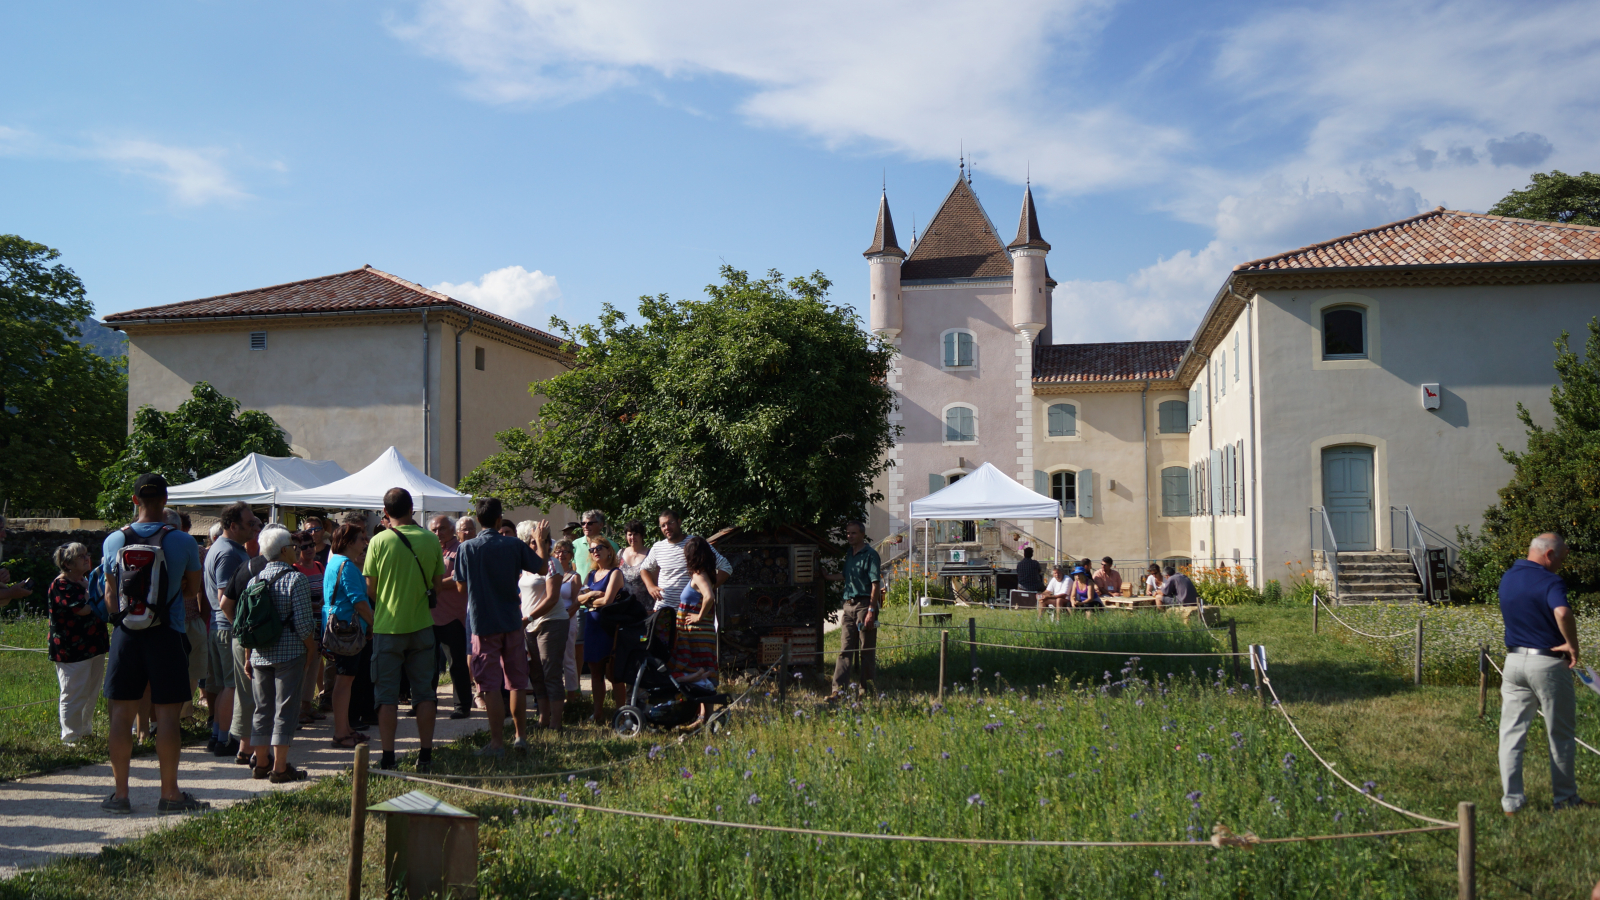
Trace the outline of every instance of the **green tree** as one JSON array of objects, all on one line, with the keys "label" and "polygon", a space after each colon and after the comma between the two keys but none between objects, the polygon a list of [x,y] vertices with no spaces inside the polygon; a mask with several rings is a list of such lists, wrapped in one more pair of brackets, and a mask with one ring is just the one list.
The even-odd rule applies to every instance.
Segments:
[{"label": "green tree", "polygon": [[102,490],[97,501],[102,517],[117,524],[132,518],[132,485],[139,475],[150,471],[162,474],[172,486],[209,476],[253,453],[282,457],[292,455],[283,431],[268,414],[253,410],[240,411],[241,402],[222,394],[204,380],[194,385],[191,397],[168,414],[146,405],[137,410],[125,453],[101,473]]},{"label": "green tree", "polygon": [[[1549,430],[1534,423],[1528,410],[1519,402],[1518,413],[1528,432],[1527,450],[1521,453],[1501,449],[1502,456],[1515,467],[1511,482],[1499,491],[1500,501],[1485,512],[1481,533],[1475,537],[1466,529],[1458,529],[1465,573],[1476,595],[1485,601],[1495,597],[1499,579],[1516,559],[1525,557],[1531,538],[1549,530],[1562,533],[1572,550],[1562,573],[1572,594],[1600,595],[1600,318],[1591,320],[1583,358],[1571,350],[1567,331],[1555,342],[1558,381],[1550,393],[1554,424]],[[1597,595],[1580,603],[1600,601]]]},{"label": "green tree", "polygon": [[1568,175],[1558,170],[1552,170],[1549,174],[1535,173],[1531,175],[1532,183],[1524,189],[1510,192],[1488,211],[1493,215],[1556,222],[1575,225],[1600,226],[1600,175],[1584,172],[1576,176]]},{"label": "green tree", "polygon": [[616,516],[650,518],[667,505],[681,510],[687,525],[702,532],[730,525],[762,530],[785,523],[830,529],[864,513],[868,504],[882,498],[872,490],[896,431],[887,422],[895,400],[886,382],[893,350],[858,327],[852,310],[825,301],[830,282],[820,273],[787,280],[774,270],[762,281],[724,265],[721,284],[707,286],[705,300],[671,301],[666,295],[640,298],[641,324],[627,324],[623,314],[607,304],[597,325],[571,326],[553,318],[552,327],[566,335],[577,365],[529,390],[546,398],[538,419],[527,428],[499,433],[502,449],[463,479],[461,490],[499,496],[510,504],[602,509]]},{"label": "green tree", "polygon": [[0,235],[0,412],[0,494],[13,508],[51,508],[73,515],[91,515],[99,487],[98,472],[121,452],[126,436],[127,390],[124,369],[76,343],[80,322],[94,311],[80,279],[67,266],[49,264],[61,256],[56,250],[14,235]]}]

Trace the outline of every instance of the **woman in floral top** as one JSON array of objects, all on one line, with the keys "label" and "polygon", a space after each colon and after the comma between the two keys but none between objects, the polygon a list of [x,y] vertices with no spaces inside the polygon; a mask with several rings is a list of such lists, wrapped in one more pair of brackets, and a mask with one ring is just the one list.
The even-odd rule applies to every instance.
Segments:
[{"label": "woman in floral top", "polygon": [[94,567],[87,546],[75,542],[62,545],[54,552],[54,561],[62,573],[50,584],[47,592],[50,624],[48,654],[56,666],[60,690],[59,711],[62,740],[71,745],[92,733],[93,720],[109,647],[109,636],[102,606],[98,611],[88,596],[87,573]]}]

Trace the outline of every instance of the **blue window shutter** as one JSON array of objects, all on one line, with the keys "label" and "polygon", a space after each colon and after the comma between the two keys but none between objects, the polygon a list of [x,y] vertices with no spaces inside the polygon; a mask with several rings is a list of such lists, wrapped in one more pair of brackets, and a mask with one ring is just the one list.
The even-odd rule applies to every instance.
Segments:
[{"label": "blue window shutter", "polygon": [[963,332],[956,335],[957,343],[957,364],[961,366],[970,366],[974,364],[974,348],[972,335]]},{"label": "blue window shutter", "polygon": [[956,365],[956,333],[945,334],[943,341],[943,345],[944,366],[949,367]]},{"label": "blue window shutter", "polygon": [[1093,472],[1089,469],[1082,469],[1077,474],[1078,514],[1082,517],[1094,517],[1093,494]]},{"label": "blue window shutter", "polygon": [[937,474],[929,474],[929,495],[945,488],[945,481],[944,476]]},{"label": "blue window shutter", "polygon": [[1240,379],[1241,368],[1240,351],[1240,335],[1236,331],[1234,343],[1234,379],[1237,383]]},{"label": "blue window shutter", "polygon": [[1076,408],[1070,404],[1054,404],[1048,408],[1047,413],[1048,437],[1074,436],[1076,432]]},{"label": "blue window shutter", "polygon": [[1047,473],[1041,470],[1034,470],[1034,488],[1035,492],[1045,496],[1050,496],[1050,492],[1049,477]]},{"label": "blue window shutter", "polygon": [[1162,501],[1162,517],[1185,516],[1189,514],[1189,474],[1187,469],[1179,466],[1163,468],[1161,473]]},{"label": "blue window shutter", "polygon": [[1240,469],[1240,473],[1237,478],[1237,514],[1242,516],[1247,514],[1248,499],[1246,485],[1242,476],[1244,449],[1242,439],[1236,443],[1235,459]]}]

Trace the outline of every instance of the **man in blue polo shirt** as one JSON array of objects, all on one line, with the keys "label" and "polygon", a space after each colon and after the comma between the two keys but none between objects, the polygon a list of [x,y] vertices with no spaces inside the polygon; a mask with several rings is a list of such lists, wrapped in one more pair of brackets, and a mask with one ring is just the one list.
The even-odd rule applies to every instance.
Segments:
[{"label": "man in blue polo shirt", "polygon": [[1526,804],[1522,771],[1527,729],[1537,711],[1546,716],[1554,809],[1595,806],[1578,797],[1575,779],[1575,693],[1571,669],[1579,664],[1579,645],[1575,617],[1567,603],[1565,584],[1558,573],[1569,551],[1561,535],[1545,532],[1532,540],[1527,559],[1516,561],[1503,577],[1498,590],[1507,652],[1501,689],[1502,707],[1499,740],[1499,762],[1503,788],[1502,807],[1507,815],[1514,815]]}]

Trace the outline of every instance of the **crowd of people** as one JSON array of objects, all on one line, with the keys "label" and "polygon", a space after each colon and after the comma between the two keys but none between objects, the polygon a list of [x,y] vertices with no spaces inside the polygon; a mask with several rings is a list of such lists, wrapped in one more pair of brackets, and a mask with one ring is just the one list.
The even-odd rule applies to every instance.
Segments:
[{"label": "crowd of people", "polygon": [[[1035,558],[1032,546],[1023,548],[1023,558],[1016,566],[1019,590],[1034,593],[1040,606],[1057,610],[1104,607],[1104,598],[1122,596],[1124,579],[1111,556],[1103,557],[1097,570],[1088,557],[1076,562],[1058,562],[1051,567],[1053,576],[1048,582],[1044,581],[1041,564]],[[1164,567],[1152,562],[1147,568],[1143,582],[1144,594],[1153,598],[1157,609],[1200,605],[1200,599],[1190,578],[1171,565]]]}]

